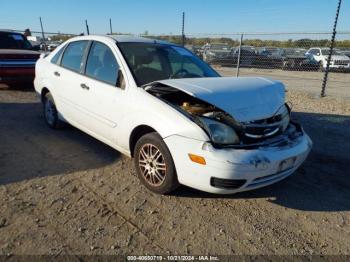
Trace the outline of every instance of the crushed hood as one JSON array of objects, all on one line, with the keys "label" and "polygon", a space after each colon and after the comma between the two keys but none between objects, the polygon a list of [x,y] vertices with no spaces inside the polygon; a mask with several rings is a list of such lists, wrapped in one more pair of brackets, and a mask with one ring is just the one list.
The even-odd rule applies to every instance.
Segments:
[{"label": "crushed hood", "polygon": [[158,81],[156,82],[165,85],[170,86],[209,103],[223,110],[240,122],[244,122],[268,118],[274,115],[277,111],[285,102],[285,86],[280,82],[258,77],[217,77],[215,78],[197,78],[173,79]]}]

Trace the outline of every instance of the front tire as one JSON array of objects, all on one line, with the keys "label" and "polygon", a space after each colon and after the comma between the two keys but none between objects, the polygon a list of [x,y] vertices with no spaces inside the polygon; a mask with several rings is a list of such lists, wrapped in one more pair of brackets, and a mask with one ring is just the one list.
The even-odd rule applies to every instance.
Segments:
[{"label": "front tire", "polygon": [[43,111],[45,119],[45,121],[49,127],[54,129],[58,129],[64,126],[64,124],[59,118],[57,109],[53,98],[51,94],[52,93],[47,93],[44,98],[43,101]]},{"label": "front tire", "polygon": [[173,160],[169,150],[161,137],[157,133],[153,132],[145,135],[139,139],[135,146],[134,155],[134,161],[137,174],[143,185],[151,191],[158,194],[166,194],[175,190],[179,185]]}]

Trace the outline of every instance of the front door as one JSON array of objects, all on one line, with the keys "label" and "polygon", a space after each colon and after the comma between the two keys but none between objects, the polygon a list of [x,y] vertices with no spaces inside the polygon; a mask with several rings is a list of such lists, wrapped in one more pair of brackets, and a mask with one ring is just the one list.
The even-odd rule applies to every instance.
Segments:
[{"label": "front door", "polygon": [[79,84],[84,88],[85,94],[82,103],[82,107],[85,108],[89,118],[88,128],[100,138],[108,141],[114,144],[116,143],[115,138],[116,131],[115,130],[121,117],[123,114],[123,104],[125,103],[126,93],[123,81],[123,76],[116,58],[111,48],[104,44],[99,42],[93,42],[88,55],[85,68],[85,75],[84,80]]}]

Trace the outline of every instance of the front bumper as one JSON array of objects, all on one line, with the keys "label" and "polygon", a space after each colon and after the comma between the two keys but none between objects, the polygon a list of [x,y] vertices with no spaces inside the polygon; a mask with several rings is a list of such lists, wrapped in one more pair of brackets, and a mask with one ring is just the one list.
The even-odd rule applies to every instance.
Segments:
[{"label": "front bumper", "polygon": [[[172,155],[175,165],[179,182],[184,185],[207,192],[222,194],[228,194],[255,189],[269,185],[279,181],[291,175],[304,161],[307,157],[312,147],[312,142],[308,135],[304,133],[302,135],[290,141],[282,146],[266,146],[255,149],[234,149],[230,148],[222,149],[217,149],[213,147],[208,143],[187,138],[175,135],[164,139]],[[204,157],[206,161],[206,165],[202,165],[192,162],[188,155],[189,153],[198,155]],[[281,169],[281,163],[291,159],[293,160],[293,165],[287,169]],[[232,183],[236,185],[236,188],[229,187]]]},{"label": "front bumper", "polygon": [[332,61],[329,66],[329,69],[334,71],[338,70],[341,71],[346,70],[346,71],[350,70],[350,64],[342,64],[344,65],[334,64]]}]

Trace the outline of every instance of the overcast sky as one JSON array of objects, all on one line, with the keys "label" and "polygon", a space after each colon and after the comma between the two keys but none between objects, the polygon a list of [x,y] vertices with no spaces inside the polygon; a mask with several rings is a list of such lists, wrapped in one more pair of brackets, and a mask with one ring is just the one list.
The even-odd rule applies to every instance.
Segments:
[{"label": "overcast sky", "polygon": [[[2,0],[0,11],[0,28],[24,30],[26,28],[33,30],[40,30],[39,15],[43,18],[45,32],[80,33],[85,31],[84,20],[88,19],[91,33],[104,34],[109,32],[109,18],[112,18],[114,31],[139,34],[147,31],[151,34],[179,34],[181,30],[181,17],[182,11],[186,11],[186,34],[207,33],[260,32],[270,32],[283,31],[287,32],[304,31],[332,31],[335,13],[338,0],[213,0],[97,0],[22,0],[8,1]],[[350,0],[344,0],[339,20],[338,30],[350,31]]]}]

